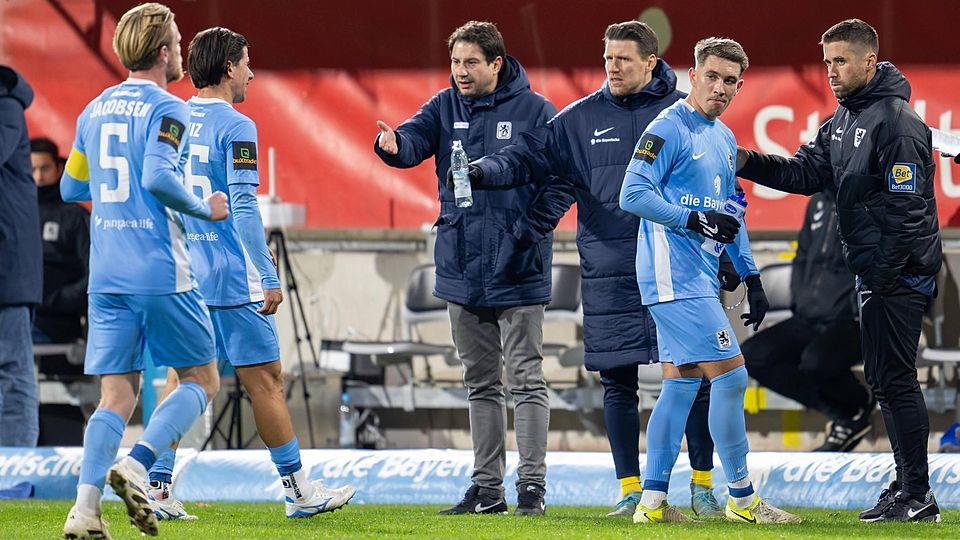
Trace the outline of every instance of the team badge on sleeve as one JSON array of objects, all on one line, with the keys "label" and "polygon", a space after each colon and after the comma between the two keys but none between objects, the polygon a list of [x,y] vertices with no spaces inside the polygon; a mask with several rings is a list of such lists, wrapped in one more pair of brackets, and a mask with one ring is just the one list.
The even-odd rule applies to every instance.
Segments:
[{"label": "team badge on sleeve", "polygon": [[242,141],[232,142],[233,157],[232,155],[234,170],[257,170],[257,151],[255,142]]},{"label": "team badge on sleeve", "polygon": [[903,163],[899,162],[894,164],[888,177],[888,190],[891,192],[901,192],[916,193],[916,175],[917,165],[914,163]]},{"label": "team badge on sleeve", "polygon": [[169,144],[175,149],[179,149],[180,144],[185,128],[184,124],[170,117],[164,116],[162,118],[157,141]]},{"label": "team badge on sleeve", "polygon": [[652,164],[655,160],[665,141],[664,139],[651,133],[647,133],[643,135],[638,144],[635,152],[634,159],[638,159],[646,162]]}]

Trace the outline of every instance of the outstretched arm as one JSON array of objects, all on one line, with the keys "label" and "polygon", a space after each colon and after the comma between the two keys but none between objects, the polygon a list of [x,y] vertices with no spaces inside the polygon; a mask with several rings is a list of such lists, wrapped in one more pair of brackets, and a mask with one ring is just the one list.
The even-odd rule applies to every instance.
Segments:
[{"label": "outstretched arm", "polygon": [[765,154],[739,147],[737,151],[737,175],[765,186],[785,192],[809,195],[822,190],[824,185],[832,176],[829,151],[832,128],[832,118],[822,125],[814,139],[799,148],[795,155],[790,158],[775,155]]},{"label": "outstretched arm", "polygon": [[412,117],[404,122],[395,130],[383,121],[377,121],[379,132],[374,144],[374,150],[384,163],[392,167],[401,168],[408,168],[416,166],[436,153],[439,145],[441,125],[438,94],[422,106],[420,110]]}]

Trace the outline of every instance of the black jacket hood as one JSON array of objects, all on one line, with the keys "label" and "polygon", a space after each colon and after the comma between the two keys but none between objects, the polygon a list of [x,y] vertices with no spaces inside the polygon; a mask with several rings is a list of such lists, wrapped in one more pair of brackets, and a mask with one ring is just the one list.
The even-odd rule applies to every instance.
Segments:
[{"label": "black jacket hood", "polygon": [[28,108],[32,103],[34,96],[34,92],[28,83],[22,78],[16,70],[4,65],[0,65],[0,97],[8,96],[15,99],[21,103],[24,109]]},{"label": "black jacket hood", "polygon": [[879,62],[877,66],[877,71],[874,77],[865,87],[855,94],[838,100],[840,105],[856,113],[862,110],[874,102],[887,97],[895,97],[909,102],[911,94],[911,86],[902,73],[891,62]]}]

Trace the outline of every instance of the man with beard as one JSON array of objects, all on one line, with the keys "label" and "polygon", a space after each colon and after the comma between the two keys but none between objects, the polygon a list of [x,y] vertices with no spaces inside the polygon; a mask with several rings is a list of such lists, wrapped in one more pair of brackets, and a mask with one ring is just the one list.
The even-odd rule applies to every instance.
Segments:
[{"label": "man with beard", "polygon": [[837,223],[848,267],[857,275],[862,350],[865,377],[879,403],[896,464],[896,479],[882,492],[875,507],[860,514],[861,521],[941,521],[940,511],[929,485],[927,454],[929,418],[916,373],[916,359],[923,315],[930,300],[936,295],[936,276],[942,264],[942,249],[937,216],[930,130],[909,106],[910,84],[893,63],[877,61],[879,46],[876,30],[861,19],[849,19],[836,24],[822,35],[821,43],[830,86],[840,104],[832,118],[823,124],[812,141],[802,146],[791,159],[738,148],[738,175],[781,191],[809,195],[821,191],[829,192],[836,201]]}]

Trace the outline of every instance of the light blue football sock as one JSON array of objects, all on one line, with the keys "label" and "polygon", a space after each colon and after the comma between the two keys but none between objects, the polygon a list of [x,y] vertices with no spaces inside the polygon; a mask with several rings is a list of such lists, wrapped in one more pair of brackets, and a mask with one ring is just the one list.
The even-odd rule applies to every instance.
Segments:
[{"label": "light blue football sock", "polygon": [[287,476],[301,469],[302,465],[300,457],[300,449],[297,438],[295,435],[289,442],[274,448],[269,448],[270,455],[272,460],[275,465],[280,476]]},{"label": "light blue football sock", "polygon": [[746,458],[749,448],[745,430],[744,405],[744,396],[748,381],[748,375],[744,366],[740,366],[712,379],[708,420],[711,435],[715,443],[728,483],[739,481],[748,476]]},{"label": "light blue football sock", "polygon": [[[181,382],[177,389],[172,392],[156,409],[138,444],[131,451],[130,456],[140,462],[148,471],[156,460],[157,449],[167,449],[181,438],[203,412],[207,404],[206,394],[199,384],[192,382]],[[137,451],[142,448],[150,451]]]},{"label": "light blue football sock", "polygon": [[124,420],[114,411],[104,408],[98,408],[91,416],[87,424],[84,435],[83,453],[79,478],[79,484],[89,484],[96,487],[102,492],[104,487],[106,474],[116,458],[125,426]]},{"label": "light blue football sock", "polygon": [[176,451],[169,448],[158,456],[155,462],[149,472],[149,480],[168,484],[172,483],[172,475],[175,463]]},{"label": "light blue football sock", "polygon": [[664,379],[661,391],[648,422],[647,433],[647,458],[643,489],[666,493],[671,473],[678,456],[688,416],[701,384],[701,378]]}]

